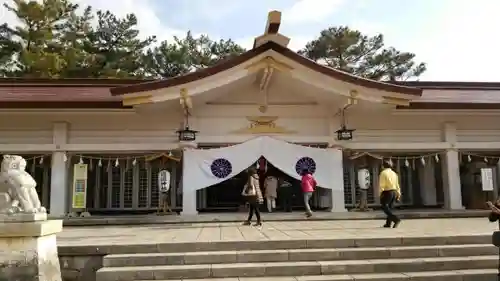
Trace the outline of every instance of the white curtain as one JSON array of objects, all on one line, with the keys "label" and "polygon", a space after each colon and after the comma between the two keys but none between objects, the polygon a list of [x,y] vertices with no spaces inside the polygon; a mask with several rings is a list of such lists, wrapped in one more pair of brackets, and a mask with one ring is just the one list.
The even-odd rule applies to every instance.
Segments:
[{"label": "white curtain", "polygon": [[333,169],[338,169],[338,163],[342,164],[342,159],[337,159],[337,154],[333,153],[333,150],[329,149],[314,148],[293,144],[268,137],[265,137],[265,144],[263,147],[263,156],[274,166],[290,176],[300,180],[301,176],[300,174],[302,170],[306,169],[310,170],[320,187],[331,189],[335,189],[334,182],[342,179],[335,179],[334,176]]},{"label": "white curtain", "polygon": [[184,189],[197,190],[216,184],[235,176],[249,167],[262,155],[261,148],[261,140],[257,138],[237,145],[223,148],[209,149],[208,150],[192,149],[185,150],[183,158],[184,164]]},{"label": "white curtain", "polygon": [[262,156],[277,168],[296,179],[300,179],[300,171],[306,168],[311,170],[320,187],[331,189],[335,191],[342,191],[342,185],[336,184],[336,181],[342,181],[343,179],[335,178],[339,173],[333,172],[338,169],[342,170],[342,155],[330,149],[325,149],[313,148],[292,144],[266,136],[253,139],[243,143],[229,147],[205,150],[186,150],[184,153],[184,176],[183,189],[192,191],[201,189],[219,183],[232,177],[243,171],[253,164]]}]

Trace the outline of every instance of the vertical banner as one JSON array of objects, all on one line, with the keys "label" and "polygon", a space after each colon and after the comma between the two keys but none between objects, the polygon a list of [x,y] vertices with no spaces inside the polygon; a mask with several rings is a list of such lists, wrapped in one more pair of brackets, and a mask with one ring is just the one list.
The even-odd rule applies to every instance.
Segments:
[{"label": "vertical banner", "polygon": [[493,173],[493,169],[491,168],[481,168],[481,177],[482,191],[494,191]]},{"label": "vertical banner", "polygon": [[171,174],[168,170],[160,170],[158,174],[158,183],[159,191],[160,193],[164,193],[168,192],[170,188]]},{"label": "vertical banner", "polygon": [[88,168],[87,164],[74,164],[73,180],[73,184],[72,209],[86,209],[87,177],[87,172]]}]

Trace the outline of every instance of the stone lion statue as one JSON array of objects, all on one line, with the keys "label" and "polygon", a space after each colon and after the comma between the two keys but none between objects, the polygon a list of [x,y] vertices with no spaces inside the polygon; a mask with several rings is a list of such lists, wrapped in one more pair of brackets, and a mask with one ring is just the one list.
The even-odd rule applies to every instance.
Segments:
[{"label": "stone lion statue", "polygon": [[23,157],[16,155],[4,155],[0,168],[0,213],[14,214],[17,213],[45,213],[46,209],[42,207],[35,188],[36,186],[36,182],[30,174],[25,171],[26,165],[26,161]]}]

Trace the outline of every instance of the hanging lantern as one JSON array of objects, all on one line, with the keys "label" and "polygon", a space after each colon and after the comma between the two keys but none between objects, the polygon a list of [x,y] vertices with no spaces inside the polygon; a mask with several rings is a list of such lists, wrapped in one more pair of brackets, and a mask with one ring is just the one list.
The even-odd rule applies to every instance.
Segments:
[{"label": "hanging lantern", "polygon": [[119,162],[118,158],[116,158],[115,163],[115,167],[118,167],[119,166]]},{"label": "hanging lantern", "polygon": [[132,163],[133,166],[136,166],[137,162],[137,160],[135,157]]},{"label": "hanging lantern", "polygon": [[344,124],[340,129],[336,131],[337,136],[337,140],[343,141],[344,140],[352,140],[353,136],[354,129],[347,129],[347,128]]},{"label": "hanging lantern", "polygon": [[178,136],[178,140],[182,142],[188,142],[195,141],[196,139],[196,135],[199,131],[192,130],[188,127],[190,126],[187,126],[183,128],[185,129],[179,130],[177,132]]},{"label": "hanging lantern", "polygon": [[468,162],[472,162],[472,159],[470,155],[467,155],[467,160]]},{"label": "hanging lantern", "polygon": [[41,155],[39,162],[40,165],[42,165],[44,161],[44,157],[42,156]]},{"label": "hanging lantern", "polygon": [[172,151],[169,151],[168,156],[170,157],[174,156],[173,155]]},{"label": "hanging lantern", "polygon": [[393,166],[393,162],[391,158],[389,158],[388,163],[392,168]]},{"label": "hanging lantern", "polygon": [[434,156],[436,163],[439,163],[440,160],[439,155],[440,154],[437,154]]},{"label": "hanging lantern", "polygon": [[102,167],[102,161],[103,160],[99,159],[98,164],[99,167]]},{"label": "hanging lantern", "polygon": [[83,158],[80,156],[79,160],[79,164],[84,164]]},{"label": "hanging lantern", "polygon": [[421,157],[420,161],[423,167],[424,166],[426,165],[426,161],[425,161],[424,157]]},{"label": "hanging lantern", "polygon": [[68,161],[67,155],[65,153],[63,156],[63,161],[66,162]]},{"label": "hanging lantern", "polygon": [[410,164],[407,158],[405,160],[405,166],[408,167],[410,166]]}]

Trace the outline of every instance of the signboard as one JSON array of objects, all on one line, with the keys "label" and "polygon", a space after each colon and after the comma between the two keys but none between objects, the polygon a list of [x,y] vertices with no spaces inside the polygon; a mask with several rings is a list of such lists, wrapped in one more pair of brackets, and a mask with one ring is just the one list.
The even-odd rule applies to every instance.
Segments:
[{"label": "signboard", "polygon": [[481,176],[482,190],[485,191],[492,191],[494,190],[493,175],[493,169],[491,168],[481,168]]},{"label": "signboard", "polygon": [[87,177],[87,171],[88,169],[87,164],[74,164],[73,181],[72,205],[72,209],[86,209]]},{"label": "signboard", "polygon": [[169,191],[170,187],[170,183],[171,175],[169,171],[167,170],[160,170],[158,174],[158,188],[160,192],[164,192],[165,193]]}]

